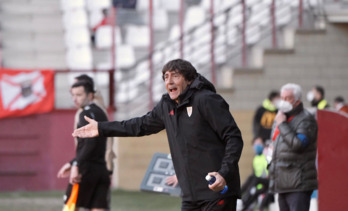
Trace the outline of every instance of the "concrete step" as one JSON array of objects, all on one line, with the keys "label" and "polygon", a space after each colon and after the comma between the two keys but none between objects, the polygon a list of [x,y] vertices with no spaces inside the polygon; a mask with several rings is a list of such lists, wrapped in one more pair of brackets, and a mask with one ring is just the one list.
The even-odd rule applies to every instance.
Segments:
[{"label": "concrete step", "polygon": [[60,14],[61,10],[60,9],[60,1],[46,1],[40,0],[42,1],[35,1],[31,2],[25,1],[21,2],[21,3],[13,1],[5,1],[0,3],[0,10],[5,13],[16,14],[21,14],[25,15],[32,14],[51,14],[55,13],[56,14]]},{"label": "concrete step", "polygon": [[28,51],[43,52],[50,53],[48,52],[60,53],[65,54],[65,50],[64,41],[62,37],[58,38],[52,37],[54,38],[50,38],[46,38],[41,40],[42,39],[4,39],[2,42],[3,51]]},{"label": "concrete step", "polygon": [[26,31],[47,32],[62,32],[63,30],[63,26],[62,21],[56,18],[46,18],[48,19],[30,20],[17,20],[5,21],[1,23],[2,30],[5,31],[12,31],[21,32]]},{"label": "concrete step", "polygon": [[27,69],[33,69],[37,68],[41,69],[45,68],[52,69],[67,69],[65,56],[48,54],[49,55],[43,56],[45,55],[37,56],[30,56],[30,55],[23,57],[19,56],[13,57],[4,57],[3,63],[4,67],[10,68]]}]

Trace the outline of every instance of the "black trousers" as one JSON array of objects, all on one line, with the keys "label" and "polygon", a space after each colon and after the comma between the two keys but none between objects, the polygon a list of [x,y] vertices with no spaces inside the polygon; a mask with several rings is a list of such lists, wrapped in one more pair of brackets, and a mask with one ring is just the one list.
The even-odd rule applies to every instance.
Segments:
[{"label": "black trousers", "polygon": [[237,197],[231,197],[225,198],[221,198],[211,201],[204,201],[206,200],[200,201],[182,201],[182,204],[181,211],[235,211],[236,209]]},{"label": "black trousers", "polygon": [[280,211],[309,211],[310,205],[311,195],[313,191],[305,191],[303,192],[299,192],[281,193],[280,192],[279,197],[278,199]]}]

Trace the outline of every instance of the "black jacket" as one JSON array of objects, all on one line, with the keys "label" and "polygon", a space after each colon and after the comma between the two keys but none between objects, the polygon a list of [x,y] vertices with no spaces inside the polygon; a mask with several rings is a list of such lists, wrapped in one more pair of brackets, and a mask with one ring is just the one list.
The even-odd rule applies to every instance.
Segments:
[{"label": "black jacket", "polygon": [[227,183],[229,190],[224,196],[229,196],[234,195],[240,197],[240,180],[238,162],[240,158],[243,144],[241,133],[232,116],[229,110],[229,106],[220,95],[216,94],[214,86],[202,76],[199,75],[185,91],[179,97],[179,104],[169,98],[169,94],[164,94],[159,102],[152,111],[141,117],[119,122],[107,122],[99,123],[99,134],[105,136],[138,136],[149,135],[160,131],[166,129],[174,166],[183,195],[183,200],[187,201],[206,200],[212,200],[221,197],[220,193],[216,193],[208,188],[208,184],[205,178],[208,172],[217,171],[223,176]]},{"label": "black jacket", "polygon": [[[106,167],[105,157],[106,143],[106,137],[97,137],[93,138],[77,138],[76,157],[70,162],[76,161],[78,162],[79,170],[83,173],[85,168],[88,168],[88,165],[94,164]],[[107,117],[101,108],[99,108],[96,104],[92,103],[91,105],[85,106],[79,116],[79,120],[77,124],[77,129],[88,124],[88,122],[84,119],[84,115],[97,121],[107,121]]]},{"label": "black jacket", "polygon": [[255,113],[253,121],[253,131],[254,139],[260,137],[265,142],[271,139],[270,134],[271,136],[272,127],[274,119],[277,113],[277,109],[271,107],[271,102],[269,99],[265,99],[260,107],[258,107]]}]

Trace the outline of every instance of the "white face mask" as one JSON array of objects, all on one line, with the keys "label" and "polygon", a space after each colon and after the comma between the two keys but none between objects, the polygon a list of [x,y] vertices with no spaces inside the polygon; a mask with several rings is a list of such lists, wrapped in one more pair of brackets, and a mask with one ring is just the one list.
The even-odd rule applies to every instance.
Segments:
[{"label": "white face mask", "polygon": [[293,105],[287,101],[281,100],[278,105],[278,110],[282,111],[283,113],[287,113],[291,111],[293,109]]},{"label": "white face mask", "polygon": [[314,96],[315,97],[313,92],[311,91],[310,90],[307,94],[306,99],[307,97],[307,101],[312,102],[314,100]]}]

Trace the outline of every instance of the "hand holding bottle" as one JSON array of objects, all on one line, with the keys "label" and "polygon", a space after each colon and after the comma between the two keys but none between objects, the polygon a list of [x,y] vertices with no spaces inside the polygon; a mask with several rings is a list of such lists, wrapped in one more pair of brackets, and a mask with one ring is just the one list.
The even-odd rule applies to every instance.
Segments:
[{"label": "hand holding bottle", "polygon": [[214,191],[217,192],[219,192],[223,194],[227,192],[228,188],[225,180],[219,173],[215,172],[210,172],[212,173],[208,173],[208,175],[204,178],[208,181],[209,185],[209,188]]}]

